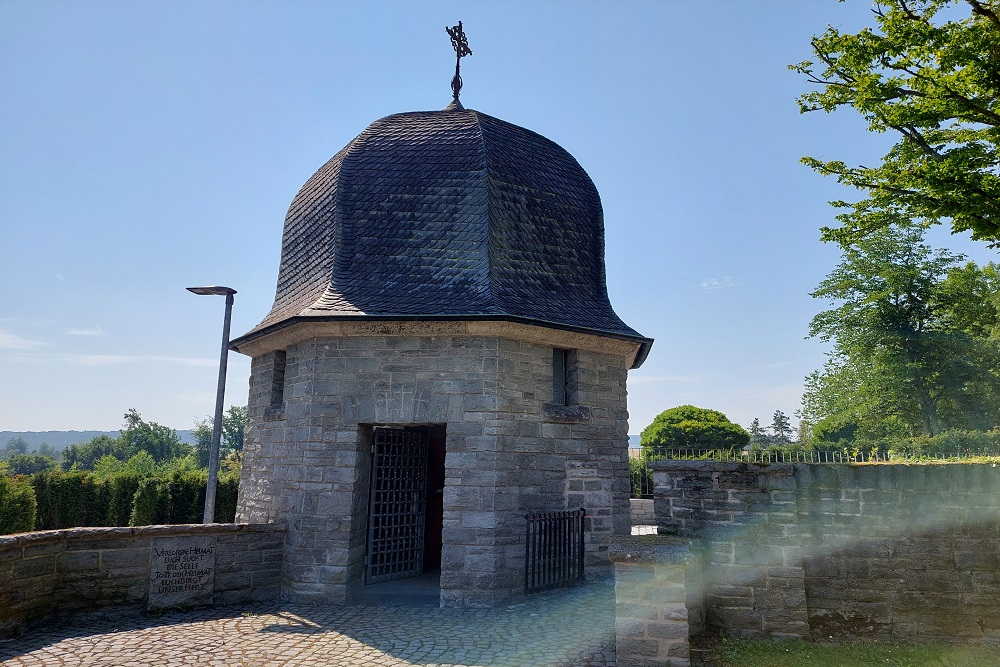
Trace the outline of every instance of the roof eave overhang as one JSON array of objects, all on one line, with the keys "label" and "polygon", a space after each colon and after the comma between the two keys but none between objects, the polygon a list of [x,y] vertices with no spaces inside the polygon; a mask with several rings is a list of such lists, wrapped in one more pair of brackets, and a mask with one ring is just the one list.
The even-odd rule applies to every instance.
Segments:
[{"label": "roof eave overhang", "polygon": [[653,343],[653,339],[619,332],[612,332],[591,328],[570,325],[538,319],[508,315],[415,315],[399,314],[371,315],[356,315],[294,316],[250,332],[230,341],[228,349],[246,354],[240,348],[285,329],[301,324],[313,324],[330,322],[505,322],[614,339],[637,344],[637,349],[629,367],[630,371],[639,368],[647,357]]}]

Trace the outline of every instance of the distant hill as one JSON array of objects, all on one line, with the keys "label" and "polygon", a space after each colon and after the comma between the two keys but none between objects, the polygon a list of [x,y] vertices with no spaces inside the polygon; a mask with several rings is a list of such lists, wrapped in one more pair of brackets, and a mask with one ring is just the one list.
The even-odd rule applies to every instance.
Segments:
[{"label": "distant hill", "polygon": [[[57,450],[65,449],[69,445],[87,442],[101,435],[106,435],[116,439],[120,434],[120,431],[54,431],[32,432],[0,431],[0,449],[12,439],[21,438],[27,442],[30,450],[36,450],[40,444],[47,443]],[[190,444],[194,442],[192,430],[178,430],[177,434],[181,441]]]}]

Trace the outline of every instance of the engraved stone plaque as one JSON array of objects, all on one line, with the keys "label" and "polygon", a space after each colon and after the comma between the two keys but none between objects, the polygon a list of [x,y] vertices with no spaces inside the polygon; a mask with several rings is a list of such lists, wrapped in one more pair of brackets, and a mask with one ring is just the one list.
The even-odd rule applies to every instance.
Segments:
[{"label": "engraved stone plaque", "polygon": [[207,605],[212,603],[214,588],[215,558],[216,542],[214,536],[179,536],[155,539],[152,543],[149,588],[147,608],[152,610],[183,606]]}]

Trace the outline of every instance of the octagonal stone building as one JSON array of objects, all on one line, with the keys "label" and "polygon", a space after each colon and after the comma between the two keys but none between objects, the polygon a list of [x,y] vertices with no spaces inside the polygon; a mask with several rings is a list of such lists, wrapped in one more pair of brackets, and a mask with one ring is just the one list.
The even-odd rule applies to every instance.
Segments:
[{"label": "octagonal stone building", "polygon": [[439,582],[439,602],[446,606],[491,606],[523,594],[530,552],[525,515],[584,507],[584,567],[588,579],[611,573],[607,550],[612,535],[630,532],[626,372],[641,365],[652,343],[622,322],[610,305],[605,282],[603,213],[599,195],[589,176],[566,150],[536,133],[463,106],[457,100],[441,111],[394,114],[374,122],[323,166],[300,189],[286,215],[274,306],[261,323],[231,345],[252,358],[248,423],[236,521],[287,523],[283,579],[284,594],[294,600],[342,602],[358,599],[379,582],[421,576]]}]

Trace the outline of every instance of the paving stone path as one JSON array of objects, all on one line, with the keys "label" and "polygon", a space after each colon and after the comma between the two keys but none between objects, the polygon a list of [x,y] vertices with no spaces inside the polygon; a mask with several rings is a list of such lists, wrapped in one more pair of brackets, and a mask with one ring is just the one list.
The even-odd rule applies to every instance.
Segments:
[{"label": "paving stone path", "polygon": [[534,596],[521,603],[493,610],[461,610],[399,605],[374,607],[332,606],[249,605],[170,613],[157,617],[112,610],[77,616],[65,623],[34,628],[15,640],[0,640],[0,665],[7,667],[122,665],[169,667],[184,665],[274,667],[364,666],[481,667],[614,667],[614,591],[611,585],[595,584],[580,588]]}]

